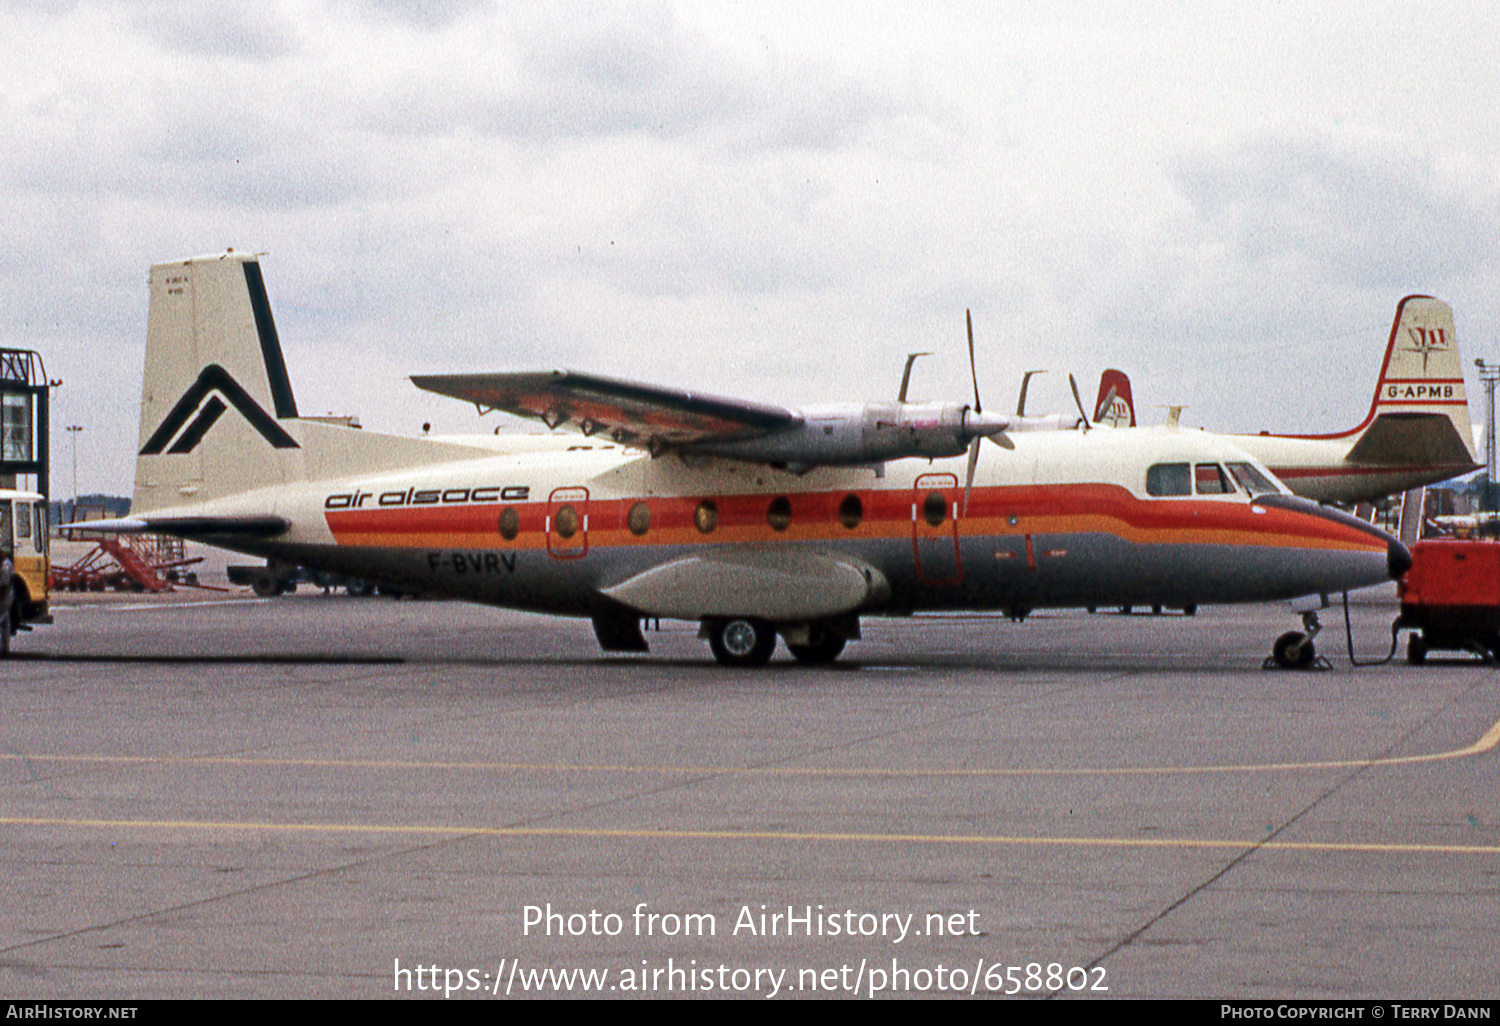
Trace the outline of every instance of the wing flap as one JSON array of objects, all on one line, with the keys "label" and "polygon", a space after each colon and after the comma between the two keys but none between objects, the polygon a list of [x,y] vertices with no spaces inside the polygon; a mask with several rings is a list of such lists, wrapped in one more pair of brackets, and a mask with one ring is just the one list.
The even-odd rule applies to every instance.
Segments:
[{"label": "wing flap", "polygon": [[784,408],[564,370],[545,372],[412,376],[418,388],[521,416],[539,419],[552,428],[565,426],[588,435],[603,433],[618,442],[656,448],[756,438],[792,428],[801,422],[801,416]]}]

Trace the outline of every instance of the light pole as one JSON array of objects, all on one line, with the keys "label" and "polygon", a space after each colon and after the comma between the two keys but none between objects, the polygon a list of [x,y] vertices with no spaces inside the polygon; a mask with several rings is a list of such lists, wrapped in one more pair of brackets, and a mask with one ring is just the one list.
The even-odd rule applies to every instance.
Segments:
[{"label": "light pole", "polygon": [[79,425],[70,425],[65,428],[72,439],[73,492],[74,503],[70,521],[77,521],[78,491],[77,468],[77,449],[78,433],[82,431],[83,427]]},{"label": "light pole", "polygon": [[1500,364],[1487,364],[1481,359],[1476,359],[1475,364],[1478,369],[1480,379],[1485,388],[1487,400],[1486,415],[1486,483],[1483,503],[1485,512],[1492,512],[1496,510],[1495,495],[1496,460],[1495,417],[1495,390],[1497,381],[1500,381]]}]

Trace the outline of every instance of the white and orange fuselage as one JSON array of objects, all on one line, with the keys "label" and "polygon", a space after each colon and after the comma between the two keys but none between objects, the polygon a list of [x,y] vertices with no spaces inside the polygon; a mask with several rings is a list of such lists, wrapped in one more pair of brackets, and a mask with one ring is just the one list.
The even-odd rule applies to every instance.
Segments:
[{"label": "white and orange fuselage", "polygon": [[[259,508],[286,519],[286,532],[274,538],[219,538],[220,543],[282,561],[331,569],[413,590],[489,603],[587,616],[619,604],[651,616],[757,615],[774,620],[936,609],[1026,610],[1062,606],[1254,602],[1341,591],[1389,579],[1389,537],[1280,493],[1147,495],[1147,469],[1162,464],[1223,467],[1249,458],[1221,440],[1192,430],[1135,429],[1018,435],[1012,451],[986,445],[966,512],[963,507],[964,459],[892,462],[881,479],[865,468],[821,468],[800,476],[727,460],[697,466],[616,446],[538,439],[521,450],[390,472],[284,486],[222,502],[224,515]],[[729,565],[770,591],[754,603],[696,580],[722,577]],[[631,582],[686,562],[661,589]],[[217,512],[211,505],[156,512],[160,520]]]}]

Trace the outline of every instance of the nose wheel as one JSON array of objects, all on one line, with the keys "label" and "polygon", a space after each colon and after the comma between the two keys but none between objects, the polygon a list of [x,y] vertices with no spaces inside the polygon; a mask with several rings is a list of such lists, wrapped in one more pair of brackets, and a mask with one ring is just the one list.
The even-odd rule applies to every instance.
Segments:
[{"label": "nose wheel", "polygon": [[1263,669],[1331,669],[1331,664],[1325,659],[1317,656],[1313,639],[1322,629],[1315,611],[1301,613],[1305,632],[1291,631],[1282,634],[1274,643],[1272,653],[1263,663]]}]

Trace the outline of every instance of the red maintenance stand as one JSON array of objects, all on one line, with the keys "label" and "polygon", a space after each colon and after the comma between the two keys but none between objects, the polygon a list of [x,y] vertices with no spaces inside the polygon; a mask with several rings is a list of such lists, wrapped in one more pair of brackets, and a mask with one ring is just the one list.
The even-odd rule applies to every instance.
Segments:
[{"label": "red maintenance stand", "polygon": [[1479,654],[1489,662],[1500,658],[1500,541],[1486,540],[1431,539],[1416,542],[1411,549],[1413,564],[1398,588],[1403,608],[1396,627],[1420,629],[1408,639],[1408,662],[1421,664],[1431,649],[1463,650]]}]

